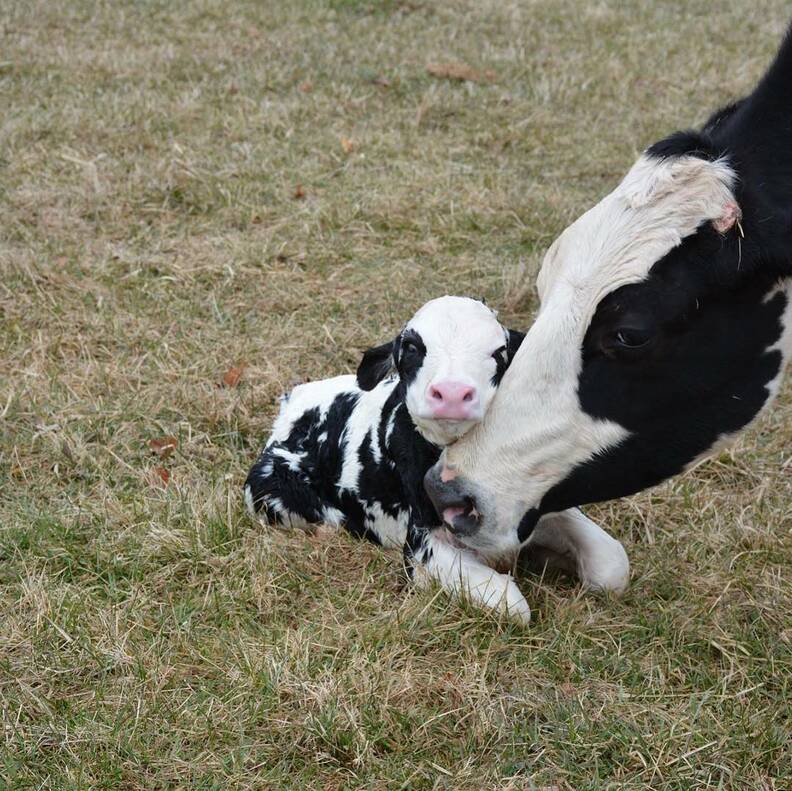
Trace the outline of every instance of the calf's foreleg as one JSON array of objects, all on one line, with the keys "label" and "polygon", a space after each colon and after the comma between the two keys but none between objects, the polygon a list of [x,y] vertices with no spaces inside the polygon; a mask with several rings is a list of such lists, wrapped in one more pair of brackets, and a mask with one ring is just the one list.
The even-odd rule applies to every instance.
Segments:
[{"label": "calf's foreleg", "polygon": [[405,559],[413,581],[419,587],[425,587],[434,582],[450,593],[467,597],[475,604],[505,613],[525,623],[530,623],[531,612],[528,603],[511,575],[498,572],[482,561],[475,552],[458,544],[450,533],[443,527],[428,529],[410,526],[405,547]]}]

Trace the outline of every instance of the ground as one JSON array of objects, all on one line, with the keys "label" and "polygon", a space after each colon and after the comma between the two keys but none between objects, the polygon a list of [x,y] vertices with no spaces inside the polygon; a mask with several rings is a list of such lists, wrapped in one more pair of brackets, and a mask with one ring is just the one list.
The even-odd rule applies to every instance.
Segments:
[{"label": "ground", "polygon": [[747,91],[768,62],[790,17],[785,0],[714,4],[700,0],[637,4],[579,1],[296,0],[292,2],[6,2],[0,8],[0,526],[0,786],[10,788],[555,788],[789,788],[792,612],[792,386],[735,448],[657,490],[589,511],[626,545],[633,565],[632,587],[620,601],[583,595],[573,581],[521,580],[536,619],[528,629],[435,594],[405,591],[395,558],[343,536],[272,533],[250,522],[241,505],[240,486],[272,422],[277,395],[296,381],[350,371],[367,345],[388,339],[423,300],[448,292],[486,297],[510,326],[527,327],[536,306],[533,281],[543,251],[567,223],[614,186],[644,146]]}]

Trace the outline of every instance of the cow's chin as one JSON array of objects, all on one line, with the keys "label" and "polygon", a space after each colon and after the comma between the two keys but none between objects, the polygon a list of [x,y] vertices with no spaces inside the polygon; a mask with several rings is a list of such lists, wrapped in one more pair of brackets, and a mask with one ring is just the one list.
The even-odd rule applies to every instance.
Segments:
[{"label": "cow's chin", "polygon": [[481,421],[477,419],[460,420],[452,419],[426,418],[413,415],[412,418],[418,430],[429,442],[442,447],[447,446],[455,442]]},{"label": "cow's chin", "polygon": [[531,514],[525,521],[529,532],[539,515],[538,508],[532,508],[522,497],[513,497],[502,487],[474,483],[463,473],[459,473],[453,466],[445,467],[444,457],[439,461],[424,476],[424,485],[428,496],[450,533],[466,546],[476,551],[490,563],[511,562],[519,551],[523,540],[520,536],[520,528],[526,515]]}]

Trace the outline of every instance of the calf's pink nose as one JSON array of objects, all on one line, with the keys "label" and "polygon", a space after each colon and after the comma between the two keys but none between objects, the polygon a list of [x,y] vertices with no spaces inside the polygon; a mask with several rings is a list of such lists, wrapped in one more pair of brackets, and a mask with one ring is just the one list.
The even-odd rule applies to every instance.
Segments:
[{"label": "calf's pink nose", "polygon": [[433,417],[449,419],[466,419],[471,417],[477,401],[476,388],[463,383],[451,381],[444,381],[430,385],[427,394],[427,398]]}]

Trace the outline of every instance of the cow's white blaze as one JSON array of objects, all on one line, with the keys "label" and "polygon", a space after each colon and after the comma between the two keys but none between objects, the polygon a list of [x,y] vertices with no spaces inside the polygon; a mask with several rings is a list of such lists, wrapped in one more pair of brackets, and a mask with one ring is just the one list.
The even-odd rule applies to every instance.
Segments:
[{"label": "cow's white blaze", "polygon": [[582,365],[582,341],[599,302],[609,293],[625,285],[645,279],[653,265],[707,221],[717,222],[733,214],[735,174],[725,161],[710,161],[691,156],[662,160],[644,155],[636,162],[618,187],[563,232],[547,252],[538,280],[541,309],[505,375],[483,423],[445,451],[443,460],[447,468],[475,484],[477,497],[484,497],[481,529],[464,541],[489,555],[507,552],[519,543],[515,527],[526,510],[538,506],[544,493],[567,476],[575,466],[622,442],[629,434],[622,426],[610,421],[593,419],[581,409],[576,389]]}]

